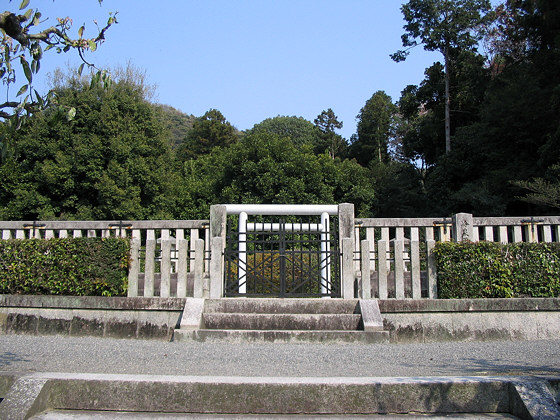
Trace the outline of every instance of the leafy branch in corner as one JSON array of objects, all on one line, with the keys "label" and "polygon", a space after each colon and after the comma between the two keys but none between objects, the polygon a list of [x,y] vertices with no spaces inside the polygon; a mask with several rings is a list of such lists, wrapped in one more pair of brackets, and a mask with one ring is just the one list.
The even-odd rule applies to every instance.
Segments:
[{"label": "leafy branch in corner", "polygon": [[[0,14],[0,78],[6,89],[6,100],[0,104],[0,118],[4,120],[0,132],[0,141],[3,151],[5,151],[10,132],[20,128],[26,117],[44,108],[53,99],[51,94],[42,95],[33,88],[33,78],[39,72],[41,63],[44,53],[53,50],[60,54],[75,50],[82,61],[79,71],[80,76],[85,66],[97,73],[91,78],[98,82],[108,83],[109,77],[108,73],[98,69],[91,63],[87,61],[84,55],[86,51],[94,52],[105,39],[106,31],[113,25],[118,23],[116,17],[117,13],[110,13],[106,25],[100,28],[94,20],[97,27],[95,36],[89,38],[85,36],[85,24],[78,28],[76,36],[72,36],[73,21],[69,17],[57,18],[54,25],[42,27],[49,19],[43,17],[39,9],[27,8],[31,0],[24,0],[20,3],[18,12],[5,11]],[[18,84],[18,89],[15,95],[9,89],[18,82],[21,75],[25,77],[24,83]]]}]

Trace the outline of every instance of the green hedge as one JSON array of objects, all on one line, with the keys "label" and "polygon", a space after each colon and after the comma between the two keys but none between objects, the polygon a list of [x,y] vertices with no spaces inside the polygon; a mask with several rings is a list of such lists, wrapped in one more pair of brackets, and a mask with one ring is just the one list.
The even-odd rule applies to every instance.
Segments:
[{"label": "green hedge", "polygon": [[129,256],[129,240],[122,238],[56,238],[48,240],[28,239],[0,240],[0,294],[33,294],[91,296],[124,296],[127,289],[127,275]]},{"label": "green hedge", "polygon": [[560,243],[526,243],[504,244],[485,242],[472,243],[468,242],[456,243],[446,242],[437,244],[434,250],[436,259],[437,269],[438,294],[439,298],[500,298],[523,297],[558,297],[560,293]]}]

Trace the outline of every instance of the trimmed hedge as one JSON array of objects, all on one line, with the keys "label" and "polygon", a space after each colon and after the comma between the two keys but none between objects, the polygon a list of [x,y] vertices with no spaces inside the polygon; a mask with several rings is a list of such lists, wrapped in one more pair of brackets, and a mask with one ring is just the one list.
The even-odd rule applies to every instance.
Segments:
[{"label": "trimmed hedge", "polygon": [[437,244],[434,250],[437,268],[438,297],[443,298],[501,298],[524,297],[558,297],[560,293],[560,243],[522,243],[504,244],[489,242],[465,242],[459,243],[443,242]]},{"label": "trimmed hedge", "polygon": [[127,289],[127,274],[129,258],[129,240],[124,238],[54,238],[49,240],[37,239],[0,240],[0,294],[72,295],[77,296],[125,296]]}]

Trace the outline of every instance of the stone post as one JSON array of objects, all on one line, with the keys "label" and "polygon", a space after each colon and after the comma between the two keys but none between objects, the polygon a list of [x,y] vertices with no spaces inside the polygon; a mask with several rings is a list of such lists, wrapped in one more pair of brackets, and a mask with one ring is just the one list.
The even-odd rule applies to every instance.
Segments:
[{"label": "stone post", "polygon": [[344,299],[354,299],[354,283],[355,279],[353,266],[354,250],[354,204],[344,203],[338,205],[339,231],[340,248],[342,253],[341,274],[341,297]]},{"label": "stone post", "polygon": [[370,273],[371,269],[370,258],[370,247],[369,242],[366,238],[360,242],[361,274],[361,283],[359,289],[359,297],[362,299],[371,299],[371,282]]},{"label": "stone post", "polygon": [[212,205],[210,209],[210,237],[211,244],[210,278],[209,298],[223,298],[224,279],[223,266],[223,253],[225,245],[227,215],[225,206],[221,205]]},{"label": "stone post", "polygon": [[204,296],[203,283],[204,257],[204,240],[200,239],[196,239],[194,247],[195,251],[194,266],[194,277],[193,298],[201,298]]},{"label": "stone post", "polygon": [[456,242],[469,241],[473,241],[473,218],[472,214],[464,213],[460,213],[453,215],[453,225],[452,229],[453,240]]}]

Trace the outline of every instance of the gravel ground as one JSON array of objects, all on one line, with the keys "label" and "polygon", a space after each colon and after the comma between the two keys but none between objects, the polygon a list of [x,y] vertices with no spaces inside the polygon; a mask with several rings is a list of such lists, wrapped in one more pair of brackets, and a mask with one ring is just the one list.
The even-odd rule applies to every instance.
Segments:
[{"label": "gravel ground", "polygon": [[0,335],[0,371],[37,372],[64,372],[215,376],[389,376],[393,377],[428,376],[549,375],[560,376],[560,340],[432,343],[420,344],[280,344],[242,344],[170,342],[83,337]]}]

